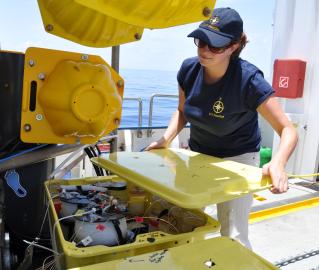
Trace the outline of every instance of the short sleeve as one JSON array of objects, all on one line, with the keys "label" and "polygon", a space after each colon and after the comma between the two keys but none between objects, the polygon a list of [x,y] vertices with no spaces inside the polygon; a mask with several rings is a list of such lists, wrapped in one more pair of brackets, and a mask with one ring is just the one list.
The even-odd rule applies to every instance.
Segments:
[{"label": "short sleeve", "polygon": [[261,104],[269,97],[274,94],[274,91],[270,84],[265,80],[261,71],[257,71],[254,76],[253,76],[249,82],[246,95],[245,102],[249,109],[255,111],[258,107]]},{"label": "short sleeve", "polygon": [[184,61],[181,66],[177,74],[177,80],[179,85],[182,89],[184,92],[185,88],[185,79],[186,75],[185,66],[185,61]]}]

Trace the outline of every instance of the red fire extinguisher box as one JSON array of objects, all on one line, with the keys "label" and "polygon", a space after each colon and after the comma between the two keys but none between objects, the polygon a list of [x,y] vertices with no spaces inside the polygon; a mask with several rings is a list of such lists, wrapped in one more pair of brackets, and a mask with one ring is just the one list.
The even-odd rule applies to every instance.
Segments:
[{"label": "red fire extinguisher box", "polygon": [[292,98],[298,98],[302,97],[303,93],[305,76],[306,66],[306,62],[298,59],[276,59],[274,63],[274,70],[273,81],[272,85],[275,90],[275,96],[279,97]]}]

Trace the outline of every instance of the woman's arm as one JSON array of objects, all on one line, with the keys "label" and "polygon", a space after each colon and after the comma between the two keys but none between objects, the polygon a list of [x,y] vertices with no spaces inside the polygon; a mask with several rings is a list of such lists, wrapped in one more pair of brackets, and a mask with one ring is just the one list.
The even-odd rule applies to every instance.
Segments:
[{"label": "woman's arm", "polygon": [[145,150],[149,150],[157,148],[166,148],[173,140],[184,127],[186,123],[186,119],[185,121],[183,110],[184,112],[185,95],[183,90],[179,86],[179,97],[178,108],[175,113],[174,113],[166,130],[163,136],[157,141],[151,143]]},{"label": "woman's arm", "polygon": [[298,137],[297,133],[295,129],[284,113],[279,103],[275,97],[269,97],[256,109],[270,124],[276,132],[280,137],[280,144],[276,154],[272,157],[271,161],[263,166],[263,174],[271,176],[273,186],[270,190],[274,193],[279,193],[286,192],[288,188],[288,180],[287,176],[285,172],[285,166],[297,143]]}]

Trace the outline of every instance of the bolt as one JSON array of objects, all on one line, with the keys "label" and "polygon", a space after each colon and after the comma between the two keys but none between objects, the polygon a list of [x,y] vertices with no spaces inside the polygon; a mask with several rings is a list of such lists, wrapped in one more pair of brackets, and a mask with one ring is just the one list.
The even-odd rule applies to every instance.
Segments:
[{"label": "bolt", "polygon": [[115,118],[114,120],[114,124],[117,125],[119,125],[120,121],[118,118]]},{"label": "bolt", "polygon": [[41,114],[36,114],[36,120],[40,121],[43,120],[43,115]]},{"label": "bolt", "polygon": [[43,80],[45,79],[45,73],[39,73],[38,75],[38,79]]},{"label": "bolt", "polygon": [[89,57],[87,54],[83,54],[81,57],[82,60],[87,61]]},{"label": "bolt", "polygon": [[118,88],[119,87],[123,87],[124,85],[124,81],[123,80],[119,80],[117,83]]},{"label": "bolt", "polygon": [[136,40],[140,40],[141,39],[141,35],[138,33],[137,32],[134,36]]},{"label": "bolt", "polygon": [[29,62],[28,62],[30,67],[33,67],[35,65],[35,61],[31,59],[30,58]]},{"label": "bolt", "polygon": [[53,31],[53,27],[54,28],[52,24],[47,24],[49,25],[46,25],[45,29],[47,29],[45,30],[49,32]]},{"label": "bolt", "polygon": [[25,124],[24,126],[24,130],[27,132],[31,131],[31,125],[29,124]]},{"label": "bolt", "polygon": [[203,14],[205,17],[209,17],[211,14],[211,9],[207,7],[206,6],[203,10]]},{"label": "bolt", "polygon": [[9,84],[7,83],[5,83],[4,86],[4,88],[9,88]]}]

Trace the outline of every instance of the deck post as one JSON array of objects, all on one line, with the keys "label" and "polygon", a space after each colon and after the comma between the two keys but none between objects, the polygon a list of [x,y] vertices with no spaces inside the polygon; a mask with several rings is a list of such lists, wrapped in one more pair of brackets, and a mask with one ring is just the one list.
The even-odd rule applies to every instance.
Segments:
[{"label": "deck post", "polygon": [[[112,48],[111,65],[114,70],[118,73],[119,73],[119,69],[120,53],[120,46],[113,46]],[[110,152],[116,152],[117,150],[117,138],[115,137],[110,143]],[[113,132],[115,136],[117,134],[117,130],[116,130]]]}]

